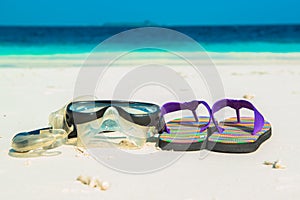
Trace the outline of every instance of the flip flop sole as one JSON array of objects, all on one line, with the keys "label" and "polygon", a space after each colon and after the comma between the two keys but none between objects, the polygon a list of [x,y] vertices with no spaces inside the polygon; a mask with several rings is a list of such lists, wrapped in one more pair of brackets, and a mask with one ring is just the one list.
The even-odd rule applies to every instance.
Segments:
[{"label": "flip flop sole", "polygon": [[199,122],[195,122],[195,119],[192,117],[181,118],[175,119],[167,123],[167,127],[170,129],[170,133],[164,133],[160,135],[159,140],[158,146],[163,150],[186,151],[194,151],[206,148],[204,143],[205,143],[207,136],[207,130],[200,132],[201,127],[208,123],[210,117],[199,117]]},{"label": "flip flop sole", "polygon": [[265,121],[264,125],[261,131],[260,131],[254,135],[251,134],[253,129],[254,119],[249,117],[242,117],[240,123],[237,123],[235,117],[227,119],[223,122],[220,123],[220,126],[225,129],[223,133],[216,132],[216,129],[210,131],[213,134],[209,134],[207,145],[207,149],[212,151],[228,153],[248,153],[256,151],[262,143],[271,137],[271,126],[269,122]]}]

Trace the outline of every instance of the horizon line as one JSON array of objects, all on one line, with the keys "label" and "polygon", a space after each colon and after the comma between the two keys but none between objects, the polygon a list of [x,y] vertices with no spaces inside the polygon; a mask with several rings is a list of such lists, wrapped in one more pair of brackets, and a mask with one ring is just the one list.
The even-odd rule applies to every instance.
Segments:
[{"label": "horizon line", "polygon": [[127,23],[123,23],[125,24],[119,23],[103,23],[105,24],[97,25],[90,25],[76,24],[78,25],[72,24],[66,25],[60,24],[56,24],[58,25],[52,24],[47,24],[49,25],[41,24],[33,24],[29,25],[23,24],[0,24],[0,27],[220,27],[241,26],[300,26],[300,23],[272,23],[256,24],[252,23],[244,24],[184,24],[170,25],[164,24],[166,25],[160,24],[155,24],[155,23],[146,25],[148,24],[143,25],[142,23],[131,23],[133,24]]}]

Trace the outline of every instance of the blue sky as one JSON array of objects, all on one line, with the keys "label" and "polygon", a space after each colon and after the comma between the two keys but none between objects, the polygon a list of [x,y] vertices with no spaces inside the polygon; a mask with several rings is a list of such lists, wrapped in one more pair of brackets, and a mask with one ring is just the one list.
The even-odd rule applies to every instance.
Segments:
[{"label": "blue sky", "polygon": [[66,0],[0,0],[0,25],[101,25],[104,23],[139,23],[148,20],[159,25],[214,25],[259,24],[300,24],[300,13],[299,15],[300,4],[300,0],[207,0],[175,1],[153,0],[144,1],[138,0],[109,1],[93,0],[76,1]]}]

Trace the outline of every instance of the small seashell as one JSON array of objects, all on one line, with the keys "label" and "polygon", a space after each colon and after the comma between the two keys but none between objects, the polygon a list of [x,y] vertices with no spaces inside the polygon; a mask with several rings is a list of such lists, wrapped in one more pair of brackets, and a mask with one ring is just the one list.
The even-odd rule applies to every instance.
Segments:
[{"label": "small seashell", "polygon": [[281,166],[277,163],[274,163],[272,167],[272,168],[279,169],[280,167]]},{"label": "small seashell", "polygon": [[100,182],[97,178],[95,181],[95,182],[97,186],[97,188],[101,189],[101,180]]},{"label": "small seashell", "polygon": [[272,168],[277,169],[284,169],[285,167],[286,166],[281,166],[283,165],[279,164],[279,161],[275,161],[273,165],[272,164]]},{"label": "small seashell", "polygon": [[100,189],[105,191],[106,190],[110,187],[110,184],[108,182],[104,181],[102,183],[101,181],[100,188]]},{"label": "small seashell", "polygon": [[137,149],[138,147],[134,142],[127,140],[123,140],[119,142],[119,146],[123,148],[130,149]]},{"label": "small seashell", "polygon": [[254,98],[255,96],[250,94],[246,94],[242,97],[245,99],[246,99],[250,100]]},{"label": "small seashell", "polygon": [[89,184],[90,187],[95,188],[99,187],[99,182],[97,178],[91,178],[91,180]]},{"label": "small seashell", "polygon": [[84,154],[84,149],[79,147],[75,147],[76,151],[78,151],[80,153]]},{"label": "small seashell", "polygon": [[80,181],[81,183],[89,186],[90,187],[95,188],[99,188],[100,190],[104,190],[104,191],[108,189],[110,186],[108,182],[104,181],[103,182],[99,181],[100,180],[94,177],[84,176],[80,175],[76,180]]},{"label": "small seashell", "polygon": [[75,151],[79,152],[78,153],[78,154],[74,156],[78,157],[83,156],[85,157],[88,157],[89,155],[85,149],[80,147],[74,147]]},{"label": "small seashell", "polygon": [[264,165],[268,165],[272,166],[273,169],[283,169],[286,167],[281,165],[281,164],[278,163],[281,161],[276,160],[278,161],[272,162],[266,161],[265,160]]},{"label": "small seashell", "polygon": [[88,176],[84,176],[80,175],[76,180],[77,180],[86,185],[90,185],[91,182],[91,178]]},{"label": "small seashell", "polygon": [[274,163],[273,162],[265,161],[264,160],[264,165],[273,165]]}]

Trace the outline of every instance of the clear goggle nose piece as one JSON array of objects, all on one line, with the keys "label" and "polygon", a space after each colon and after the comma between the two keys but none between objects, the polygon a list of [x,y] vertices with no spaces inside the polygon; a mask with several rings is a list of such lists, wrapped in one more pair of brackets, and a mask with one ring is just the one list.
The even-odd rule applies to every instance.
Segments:
[{"label": "clear goggle nose piece", "polygon": [[121,128],[119,120],[120,117],[118,111],[113,107],[109,107],[106,111],[103,116],[102,123],[101,122],[99,131],[100,133],[102,132],[117,131],[121,131]]}]

